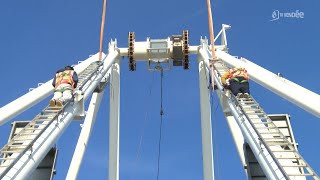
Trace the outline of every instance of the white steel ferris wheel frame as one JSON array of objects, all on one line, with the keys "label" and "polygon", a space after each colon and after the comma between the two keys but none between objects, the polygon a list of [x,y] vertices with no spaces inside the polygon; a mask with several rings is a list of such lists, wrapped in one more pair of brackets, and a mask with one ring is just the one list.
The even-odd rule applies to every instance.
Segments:
[{"label": "white steel ferris wheel frame", "polygon": [[[84,144],[88,141],[95,118],[98,111],[103,92],[97,93],[93,92],[96,87],[103,80],[108,78],[112,85],[110,92],[110,97],[109,152],[109,180],[119,180],[119,143],[120,139],[119,134],[120,129],[119,125],[120,117],[120,57],[128,56],[128,48],[118,48],[116,41],[112,41],[109,45],[109,53],[103,57],[103,68],[102,73],[98,74],[87,87],[84,93],[84,99],[86,99],[93,93],[92,97],[74,155],[67,177],[67,179],[76,179],[77,175],[85,149]],[[243,58],[239,60],[225,52],[227,48],[226,30],[231,26],[223,25],[219,35],[221,35],[221,45],[216,47],[216,56],[226,64],[231,67],[241,66],[247,69],[252,80],[296,105],[320,118],[320,110],[317,103],[320,102],[320,96],[317,94],[275,74]],[[214,179],[214,168],[212,148],[212,140],[211,117],[209,98],[209,91],[205,75],[210,67],[210,62],[211,56],[207,39],[200,39],[200,46],[189,46],[189,53],[198,55],[201,114],[202,143],[204,180],[210,180]],[[36,167],[49,149],[59,138],[73,118],[77,109],[82,105],[80,103],[73,107],[66,107],[66,114],[61,121],[61,123],[48,134],[44,134],[43,141],[39,140],[37,148],[33,154],[25,154],[25,159],[22,163],[15,165],[15,171],[10,171],[10,177],[23,178],[27,177]],[[48,82],[10,103],[0,109],[0,126],[52,94],[51,79]],[[240,130],[238,125],[232,122],[226,117],[241,159],[244,165],[242,145],[244,138],[248,141],[254,140],[251,133]],[[282,173],[276,173],[263,156],[256,156],[267,176],[272,179],[281,179]],[[148,59],[148,41],[143,42],[135,42],[135,59],[139,60]],[[74,68],[79,74],[92,62],[97,61],[97,55],[94,55]],[[170,58],[172,55],[172,50],[167,52],[162,58]],[[219,79],[215,79],[215,85],[221,86]],[[259,149],[252,149],[259,154]],[[173,43],[168,39],[168,44]],[[291,92],[286,90],[291,88]],[[236,135],[241,133],[241,137]]]}]

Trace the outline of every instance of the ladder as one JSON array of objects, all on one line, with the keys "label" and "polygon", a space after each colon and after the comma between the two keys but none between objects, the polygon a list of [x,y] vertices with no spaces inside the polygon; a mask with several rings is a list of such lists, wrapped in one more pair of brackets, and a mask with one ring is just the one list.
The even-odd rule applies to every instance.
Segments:
[{"label": "ladder", "polygon": [[[54,121],[58,121],[59,116],[64,110],[66,106],[75,101],[72,99],[65,103],[62,107],[53,107],[49,106],[49,105],[45,108],[18,133],[0,150],[0,179],[2,179],[8,172],[19,160],[25,153],[29,151],[30,155],[32,154],[33,150],[33,145],[37,140]],[[90,64],[79,76],[79,80],[78,85],[74,92],[81,91],[86,87],[86,83],[97,73],[101,70],[99,66],[103,66],[101,61],[97,61]]]},{"label": "ladder", "polygon": [[[298,152],[295,145],[291,143],[288,139],[268,116],[251,95],[249,98],[237,97],[230,93],[231,95],[229,98],[234,102],[240,114],[244,115],[251,125],[258,136],[260,141],[260,148],[262,143],[286,179],[304,179],[309,178],[319,180],[319,177]],[[218,77],[221,77],[229,68],[221,61],[216,61],[214,65],[214,69],[216,70]],[[217,78],[219,84],[221,85],[220,79],[221,78]]]},{"label": "ladder", "polygon": [[307,163],[299,153],[292,143],[287,139],[271,119],[267,115],[264,111],[251,95],[249,98],[241,98],[233,96],[232,97],[242,114],[247,118],[257,134],[259,138],[261,145],[263,144],[271,156],[278,166],[280,170],[284,175],[288,179],[306,179],[307,177],[315,179],[320,179],[318,175],[314,171]]}]

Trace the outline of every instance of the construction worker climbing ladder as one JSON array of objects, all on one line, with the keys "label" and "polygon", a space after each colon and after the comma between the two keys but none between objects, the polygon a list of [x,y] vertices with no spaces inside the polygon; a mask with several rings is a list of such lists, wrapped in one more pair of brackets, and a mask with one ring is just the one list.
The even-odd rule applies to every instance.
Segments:
[{"label": "construction worker climbing ladder", "polygon": [[245,68],[240,67],[236,67],[232,69],[230,69],[222,75],[221,80],[223,85],[225,89],[230,89],[232,93],[236,96],[240,98],[249,98],[250,94],[249,85],[248,79],[249,81],[249,77]]},{"label": "construction worker climbing ladder", "polygon": [[54,87],[54,95],[52,99],[50,101],[50,106],[62,106],[68,101],[72,98],[72,93],[75,87],[76,88],[77,87],[78,79],[77,73],[74,70],[72,66],[67,66],[63,69],[61,69],[57,71],[53,80],[52,84]]}]

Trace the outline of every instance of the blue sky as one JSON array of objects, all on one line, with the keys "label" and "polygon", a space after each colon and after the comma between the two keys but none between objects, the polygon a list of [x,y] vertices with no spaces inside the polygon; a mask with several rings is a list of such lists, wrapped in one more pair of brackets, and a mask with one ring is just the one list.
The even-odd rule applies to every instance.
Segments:
[{"label": "blue sky", "polygon": [[[45,82],[52,78],[56,70],[68,64],[74,64],[98,52],[102,1],[68,0],[44,1],[38,0],[22,1],[1,0],[0,5],[0,43],[2,87],[0,97],[1,107],[24,94],[39,83]],[[243,57],[275,73],[280,72],[288,79],[314,92],[319,93],[320,87],[317,75],[319,70],[320,32],[318,7],[320,2],[314,0],[304,1],[290,0],[280,1],[273,0],[267,1],[237,1],[226,0],[222,1],[211,1],[213,10],[214,28],[216,34],[220,31],[221,23],[229,24],[233,27],[227,32],[230,54]],[[127,59],[123,58],[121,71],[120,178],[133,180],[156,179],[160,114],[160,74],[156,72],[148,72],[146,63],[137,63],[137,71],[129,72]],[[177,179],[191,180],[202,179],[202,166],[200,120],[199,91],[196,56],[191,56],[190,70],[186,71],[181,68],[173,68],[169,71],[164,72],[163,103],[164,110],[160,165],[160,179],[166,180]],[[137,41],[145,41],[147,37],[156,38],[166,38],[174,34],[181,34],[182,30],[189,30],[190,45],[199,45],[200,37],[208,36],[206,1],[192,0],[187,1],[177,0],[136,0],[108,1],[104,41],[104,52],[107,52],[107,44],[111,38],[116,38],[120,47],[127,47],[127,32],[135,31]],[[252,82],[251,87],[252,94],[268,114],[278,114],[287,113],[291,115],[291,122],[300,153],[319,175],[320,167],[318,136],[319,119]],[[221,110],[214,94],[212,109],[212,121],[216,179],[226,180],[233,179],[246,179],[245,175]],[[109,90],[106,90],[78,179],[107,179]],[[59,149],[56,180],[65,178],[80,130],[79,122],[73,122],[57,143]],[[49,103],[47,99],[41,103],[12,120],[30,120]],[[282,18],[272,22],[272,13],[276,10],[283,13],[300,11],[304,13],[304,18]],[[1,146],[6,142],[10,127],[10,122],[0,127],[0,142]],[[142,145],[138,145],[142,136]]]}]

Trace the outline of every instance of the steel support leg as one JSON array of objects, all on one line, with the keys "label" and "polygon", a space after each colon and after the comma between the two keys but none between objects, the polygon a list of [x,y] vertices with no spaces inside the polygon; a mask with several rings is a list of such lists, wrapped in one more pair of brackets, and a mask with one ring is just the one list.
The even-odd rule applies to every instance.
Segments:
[{"label": "steel support leg", "polygon": [[108,179],[111,180],[118,180],[119,178],[119,123],[120,117],[119,113],[120,109],[120,68],[119,59],[117,59],[115,63],[112,65],[110,81],[110,109],[109,130],[109,174]]},{"label": "steel support leg", "polygon": [[94,92],[92,96],[86,117],[82,126],[82,128],[76,147],[66,178],[66,179],[71,180],[76,180],[82,161],[90,136],[94,123],[95,123],[96,115],[99,109],[101,101],[104,91],[100,92],[101,93]]},{"label": "steel support leg", "polygon": [[207,79],[210,78],[205,65],[204,62],[200,56],[198,60],[199,62],[199,74],[200,98],[201,116],[201,120],[202,142],[202,148],[203,164],[204,180],[213,180],[214,178],[214,166],[213,159],[212,138],[211,113],[210,108],[209,90],[208,88]]}]

